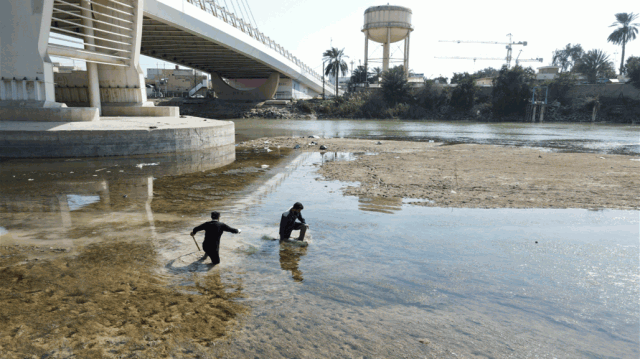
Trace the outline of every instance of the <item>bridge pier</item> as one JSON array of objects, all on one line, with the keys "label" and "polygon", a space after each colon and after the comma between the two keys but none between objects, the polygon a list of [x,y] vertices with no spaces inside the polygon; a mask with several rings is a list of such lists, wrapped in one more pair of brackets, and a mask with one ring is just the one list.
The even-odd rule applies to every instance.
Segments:
[{"label": "bridge pier", "polygon": [[273,99],[277,91],[280,79],[280,74],[275,72],[269,76],[267,81],[262,85],[256,88],[249,90],[243,90],[237,89],[228,84],[216,73],[211,74],[212,83],[212,87],[215,92],[217,98],[225,100],[256,100],[260,101]]},{"label": "bridge pier", "polygon": [[[182,152],[230,145],[234,144],[234,123],[225,121],[214,121],[188,117],[180,118],[178,107],[156,107],[147,100],[143,73],[139,63],[142,33],[144,0],[0,0],[0,158],[127,156],[131,155]],[[54,73],[50,55],[86,61],[88,71],[78,71],[68,74]]]}]

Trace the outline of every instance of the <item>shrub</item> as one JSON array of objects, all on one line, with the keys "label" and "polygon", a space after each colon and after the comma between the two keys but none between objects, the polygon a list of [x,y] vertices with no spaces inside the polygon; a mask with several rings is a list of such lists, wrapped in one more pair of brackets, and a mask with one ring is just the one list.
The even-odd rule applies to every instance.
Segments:
[{"label": "shrub", "polygon": [[382,74],[382,91],[384,98],[388,105],[393,106],[399,103],[404,103],[408,102],[410,93],[410,87],[407,80],[403,66],[397,66],[392,68]]},{"label": "shrub", "polygon": [[468,110],[472,108],[474,104],[474,99],[476,91],[475,78],[467,72],[458,77],[457,81],[457,85],[452,91],[450,103],[453,108],[457,110]]},{"label": "shrub", "polygon": [[498,76],[494,81],[494,86],[492,92],[492,101],[493,113],[500,116],[513,115],[523,115],[526,110],[526,106],[529,100],[531,93],[531,84],[533,83],[534,73],[531,68],[523,69],[520,65],[508,70],[507,66],[503,66],[500,71]]}]

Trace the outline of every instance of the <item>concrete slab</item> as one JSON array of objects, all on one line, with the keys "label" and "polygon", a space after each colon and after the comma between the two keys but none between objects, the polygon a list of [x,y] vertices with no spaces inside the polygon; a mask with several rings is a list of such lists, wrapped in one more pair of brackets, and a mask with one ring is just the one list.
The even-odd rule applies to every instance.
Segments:
[{"label": "concrete slab", "polygon": [[235,144],[235,127],[233,122],[183,116],[181,117],[101,117],[100,121],[88,122],[42,122],[0,121],[0,157],[11,158],[33,158],[122,156],[190,151]]}]

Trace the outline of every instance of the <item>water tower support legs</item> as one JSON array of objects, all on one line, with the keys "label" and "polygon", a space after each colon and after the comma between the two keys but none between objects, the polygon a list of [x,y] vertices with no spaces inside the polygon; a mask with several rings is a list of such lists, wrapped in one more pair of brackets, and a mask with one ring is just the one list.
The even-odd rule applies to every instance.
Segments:
[{"label": "water tower support legs", "polygon": [[364,62],[365,78],[366,76],[365,82],[369,82],[367,81],[366,81],[368,77],[366,74],[368,73],[368,34],[369,33],[365,32],[365,53]]},{"label": "water tower support legs", "polygon": [[409,56],[410,36],[410,31],[404,41],[404,62],[405,74],[408,78],[409,74]]},{"label": "water tower support legs", "polygon": [[383,71],[385,72],[389,70],[390,52],[390,33],[391,29],[387,27],[387,40],[385,44],[384,42],[383,49]]}]

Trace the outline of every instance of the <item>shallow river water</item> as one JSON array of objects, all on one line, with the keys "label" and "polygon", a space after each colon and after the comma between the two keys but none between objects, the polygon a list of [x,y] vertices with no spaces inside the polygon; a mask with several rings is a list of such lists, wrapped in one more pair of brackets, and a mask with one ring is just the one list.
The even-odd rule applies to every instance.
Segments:
[{"label": "shallow river water", "polygon": [[[206,152],[172,156],[153,156],[122,159],[2,161],[0,197],[0,237],[2,245],[27,244],[68,248],[73,252],[86,245],[112,239],[115,234],[151,242],[158,257],[157,276],[179,286],[214,275],[243,292],[239,302],[252,309],[227,337],[211,346],[177,348],[180,357],[303,358],[338,358],[637,358],[639,354],[640,219],[638,211],[615,211],[512,209],[459,209],[422,207],[407,203],[412,200],[345,197],[339,190],[349,183],[322,180],[315,171],[324,161],[348,161],[361,154],[242,151],[235,153],[229,149],[214,153]],[[243,230],[241,235],[223,235],[220,266],[212,269],[200,257],[188,232],[207,219],[210,210],[220,210],[223,222]],[[291,247],[268,239],[276,236],[280,214],[298,200],[306,206],[303,214],[310,226],[311,243],[307,248]],[[237,123],[238,137],[252,138],[271,134],[262,124]],[[370,136],[337,129],[320,132],[315,128],[283,135]],[[638,147],[632,143],[617,153]],[[624,140],[626,128],[615,135]]]}]

